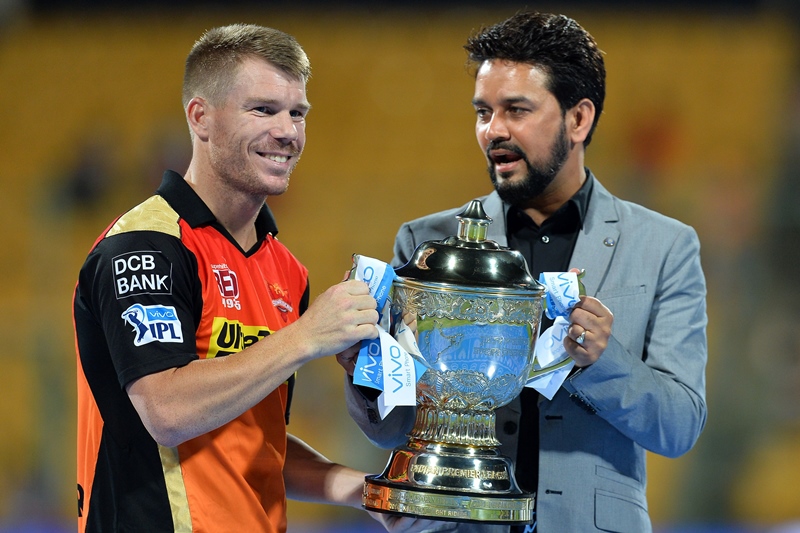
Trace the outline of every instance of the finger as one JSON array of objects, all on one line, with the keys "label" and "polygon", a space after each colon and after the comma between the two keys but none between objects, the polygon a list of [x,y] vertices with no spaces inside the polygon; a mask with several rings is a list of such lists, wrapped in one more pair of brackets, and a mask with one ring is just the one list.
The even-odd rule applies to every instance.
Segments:
[{"label": "finger", "polygon": [[374,298],[369,295],[359,295],[355,296],[347,294],[349,295],[343,295],[338,299],[331,303],[341,314],[348,313],[363,313],[373,311],[377,316],[377,304]]},{"label": "finger", "polygon": [[358,309],[367,310],[374,310],[377,314],[377,304],[376,300],[372,296],[367,294],[367,295],[356,297],[358,298],[357,302]]},{"label": "finger", "polygon": [[379,337],[379,331],[377,327],[372,323],[370,324],[365,324],[358,326],[358,334],[357,336],[361,339],[374,339]]},{"label": "finger", "polygon": [[573,312],[577,311],[581,311],[600,318],[614,317],[611,312],[601,301],[596,298],[587,296],[582,296],[579,302],[574,306]]},{"label": "finger", "polygon": [[348,375],[353,376],[355,367],[355,359],[345,355],[341,354],[336,354],[337,361],[340,365],[345,370]]},{"label": "finger", "polygon": [[568,337],[574,340],[576,339],[588,329],[577,322],[572,322],[569,326],[567,334],[568,334]]},{"label": "finger", "polygon": [[367,283],[363,281],[357,280],[346,280],[341,283],[340,286],[345,288],[348,294],[355,295],[360,295],[369,294],[369,287]]},{"label": "finger", "polygon": [[336,354],[337,360],[342,364],[353,364],[358,356],[360,348],[360,342],[358,342]]},{"label": "finger", "polygon": [[375,325],[378,323],[379,315],[375,308],[369,308],[367,309],[363,309],[355,312],[354,319],[355,323],[359,325]]},{"label": "finger", "polygon": [[602,319],[586,309],[575,307],[570,314],[569,319],[571,324],[570,329],[570,335],[574,338],[581,334],[583,330],[595,331],[599,330]]},{"label": "finger", "polygon": [[587,349],[586,345],[591,334],[591,330],[583,324],[573,321],[568,327],[566,336],[564,340],[564,346],[570,355],[574,355],[575,351],[579,348]]}]

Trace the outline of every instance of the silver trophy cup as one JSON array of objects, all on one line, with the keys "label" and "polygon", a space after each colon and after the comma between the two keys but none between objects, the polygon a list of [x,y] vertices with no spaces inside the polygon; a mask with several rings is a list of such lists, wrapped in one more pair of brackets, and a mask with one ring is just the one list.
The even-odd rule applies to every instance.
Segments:
[{"label": "silver trophy cup", "polygon": [[363,505],[369,510],[445,520],[524,525],[533,519],[535,495],[521,491],[515,480],[512,460],[499,453],[495,430],[495,409],[510,402],[521,392],[533,369],[535,344],[544,303],[544,287],[532,278],[522,255],[485,238],[490,221],[479,201],[474,201],[459,216],[459,236],[420,244],[408,264],[396,270],[398,277],[393,286],[391,313],[394,321],[407,312],[417,317],[417,341],[426,370],[417,384],[415,424],[406,444],[394,449],[383,473],[365,479]]}]

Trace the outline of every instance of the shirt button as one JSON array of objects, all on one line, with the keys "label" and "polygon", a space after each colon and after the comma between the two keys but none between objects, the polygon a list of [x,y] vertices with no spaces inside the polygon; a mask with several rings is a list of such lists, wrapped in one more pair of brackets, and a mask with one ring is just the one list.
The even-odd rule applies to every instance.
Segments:
[{"label": "shirt button", "polygon": [[546,235],[541,237],[541,241],[546,244],[549,243],[550,239],[548,235],[547,237]]},{"label": "shirt button", "polygon": [[517,432],[517,427],[518,427],[516,423],[512,421],[506,421],[503,427],[503,430],[505,434],[511,435]]}]

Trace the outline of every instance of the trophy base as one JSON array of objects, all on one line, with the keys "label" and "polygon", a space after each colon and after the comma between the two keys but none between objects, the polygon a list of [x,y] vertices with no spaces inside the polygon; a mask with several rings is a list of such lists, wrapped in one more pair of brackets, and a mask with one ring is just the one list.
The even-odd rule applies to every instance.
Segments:
[{"label": "trophy base", "polygon": [[383,479],[379,476],[367,476],[364,487],[363,504],[366,509],[371,511],[425,518],[444,521],[475,522],[490,524],[523,525],[531,523],[534,517],[535,494],[496,495],[480,494],[409,487]]},{"label": "trophy base", "polygon": [[535,495],[523,492],[514,479],[512,462],[491,447],[482,448],[437,444],[411,439],[408,443],[393,450],[383,474],[365,477],[363,504],[367,510],[450,521],[522,525],[530,523],[534,517]]}]

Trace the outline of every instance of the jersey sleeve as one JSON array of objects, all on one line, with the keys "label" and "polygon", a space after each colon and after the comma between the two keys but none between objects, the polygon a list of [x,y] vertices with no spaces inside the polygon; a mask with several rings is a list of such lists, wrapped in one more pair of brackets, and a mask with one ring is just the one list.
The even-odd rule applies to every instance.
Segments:
[{"label": "jersey sleeve", "polygon": [[197,260],[177,237],[156,231],[132,231],[114,235],[101,240],[90,254],[80,273],[76,303],[76,324],[81,357],[92,357],[85,350],[103,351],[100,343],[105,343],[121,387],[142,376],[187,364],[197,358],[195,334],[202,312],[202,287],[197,275]]}]

